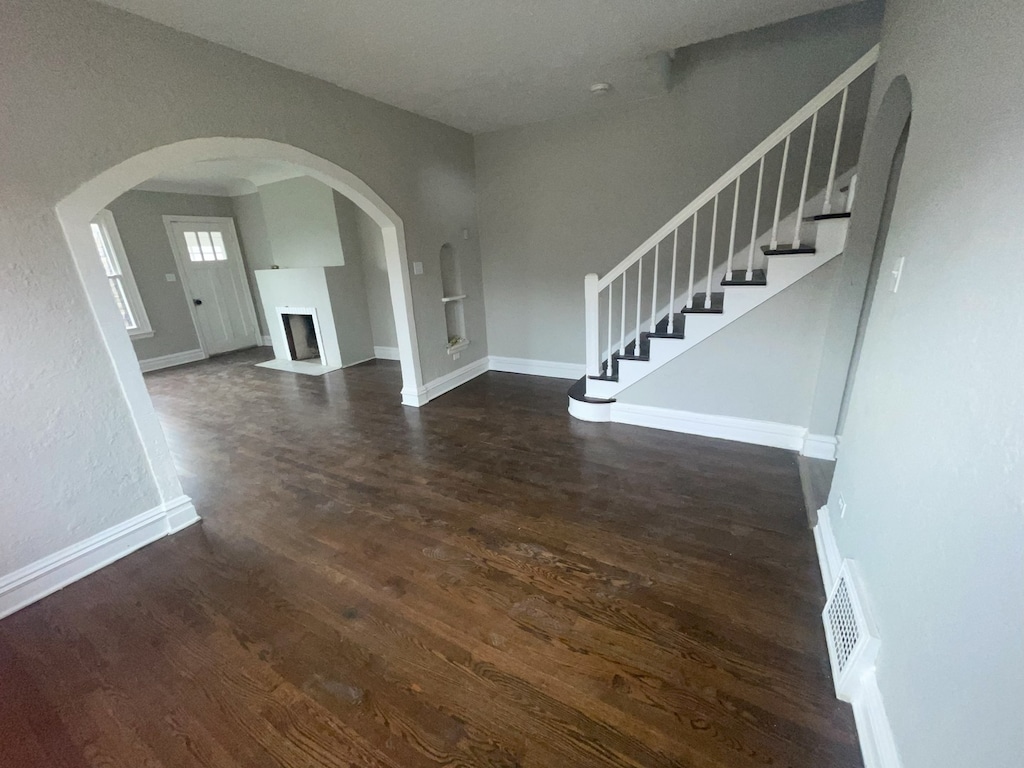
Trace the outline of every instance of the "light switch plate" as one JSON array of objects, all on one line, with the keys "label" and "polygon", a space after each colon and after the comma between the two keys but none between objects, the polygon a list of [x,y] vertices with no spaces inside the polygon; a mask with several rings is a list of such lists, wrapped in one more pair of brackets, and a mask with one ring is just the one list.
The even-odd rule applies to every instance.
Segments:
[{"label": "light switch plate", "polygon": [[173,273],[166,273],[165,276],[165,280],[168,282],[176,282],[177,278],[175,274]]},{"label": "light switch plate", "polygon": [[413,273],[416,275],[422,275],[424,271],[422,262],[416,261],[418,262],[413,262]]},{"label": "light switch plate", "polygon": [[894,266],[891,273],[892,277],[891,292],[895,293],[898,291],[899,287],[905,260],[904,257],[899,257]]},{"label": "light switch plate", "polygon": [[453,361],[459,359],[461,353],[457,352],[455,353],[453,353],[452,357]]}]

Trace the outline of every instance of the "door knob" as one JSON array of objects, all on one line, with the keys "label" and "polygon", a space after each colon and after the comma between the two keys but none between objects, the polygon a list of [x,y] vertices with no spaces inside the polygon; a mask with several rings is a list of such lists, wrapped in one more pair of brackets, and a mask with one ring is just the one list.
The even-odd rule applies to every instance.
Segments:
[{"label": "door knob", "polygon": [[197,306],[202,305],[202,303],[203,303],[201,299],[193,299],[194,304]]}]

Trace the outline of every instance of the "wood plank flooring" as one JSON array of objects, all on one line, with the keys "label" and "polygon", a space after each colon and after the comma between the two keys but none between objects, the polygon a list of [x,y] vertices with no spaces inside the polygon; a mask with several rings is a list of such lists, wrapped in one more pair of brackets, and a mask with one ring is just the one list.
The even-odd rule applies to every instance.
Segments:
[{"label": "wood plank flooring", "polygon": [[268,350],[253,350],[146,376],[186,487],[204,518],[202,524],[154,544],[0,622],[0,766],[14,768],[207,766],[249,768],[487,766],[554,768],[632,766],[847,768],[861,765],[850,709],[834,699],[819,616],[823,599],[794,456],[787,452],[618,425],[582,423],[567,416],[564,381],[490,372],[418,410],[398,405],[398,363],[376,362],[317,378],[252,367]]}]

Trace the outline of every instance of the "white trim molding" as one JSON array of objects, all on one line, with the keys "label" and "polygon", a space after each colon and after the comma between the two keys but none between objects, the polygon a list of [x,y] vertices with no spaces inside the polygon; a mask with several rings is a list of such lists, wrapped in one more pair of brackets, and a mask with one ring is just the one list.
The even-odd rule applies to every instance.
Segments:
[{"label": "white trim molding", "polygon": [[586,367],[584,363],[571,363],[497,356],[489,356],[489,369],[495,371],[541,376],[556,378],[576,380],[585,375]]},{"label": "white trim molding", "polygon": [[[850,699],[853,709],[865,768],[902,768],[890,723],[885,709],[882,695],[877,683],[877,668],[872,664],[862,674]],[[831,524],[828,507],[824,505],[818,512],[818,522],[813,530],[814,537],[825,594],[830,595],[839,575],[843,560]]]},{"label": "white trim molding", "polygon": [[391,360],[400,360],[400,356],[398,347],[382,346],[374,346],[374,357],[378,359]]},{"label": "white trim molding", "polygon": [[894,737],[877,681],[876,668],[873,666],[862,675],[859,687],[852,700],[852,704],[865,768],[902,768]]},{"label": "white trim molding", "polygon": [[800,450],[801,455],[811,458],[835,461],[837,452],[838,442],[835,436],[820,435],[808,433],[804,438],[803,445]]},{"label": "white trim molding", "polygon": [[193,349],[157,357],[139,360],[139,366],[143,373],[177,366],[207,359],[207,356],[202,349]]},{"label": "white trim molding", "polygon": [[0,619],[43,598],[158,539],[182,530],[200,519],[189,497],[181,496],[90,537],[0,578]]},{"label": "white trim molding", "polygon": [[481,358],[456,370],[432,380],[419,390],[411,392],[403,389],[402,393],[404,405],[419,407],[436,398],[481,375],[489,370],[487,358]]},{"label": "white trim molding", "polygon": [[839,575],[843,563],[831,524],[828,505],[821,507],[817,513],[817,523],[814,528],[813,532],[822,578],[823,588],[826,595],[830,593]]},{"label": "white trim molding", "polygon": [[621,423],[654,428],[683,433],[793,450],[801,450],[806,431],[804,427],[773,422],[725,416],[703,414],[659,407],[616,402],[610,406],[611,421]]}]

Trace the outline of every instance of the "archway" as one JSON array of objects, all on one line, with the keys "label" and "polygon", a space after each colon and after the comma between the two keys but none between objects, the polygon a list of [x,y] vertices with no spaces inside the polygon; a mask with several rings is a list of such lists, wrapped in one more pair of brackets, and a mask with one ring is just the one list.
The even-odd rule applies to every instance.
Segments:
[{"label": "archway", "polygon": [[297,147],[265,139],[224,137],[213,137],[181,141],[149,150],[119,163],[79,187],[56,206],[56,212],[105,345],[133,417],[148,462],[163,501],[180,498],[183,493],[171,455],[144,382],[131,342],[109,293],[107,280],[91,239],[89,223],[111,201],[150,178],[171,169],[207,160],[246,158],[280,161],[301,167],[306,174],[346,196],[381,227],[403,379],[402,404],[418,407],[426,401],[419,355],[403,223],[393,209],[358,177],[329,161]]},{"label": "archway", "polygon": [[858,281],[863,287],[858,318],[853,340],[843,393],[837,417],[836,434],[841,436],[854,385],[857,367],[884,253],[890,220],[895,203],[912,114],[912,96],[909,82],[902,74],[891,82],[883,97],[861,154],[858,188],[855,211],[851,220],[845,256],[857,265]]}]

